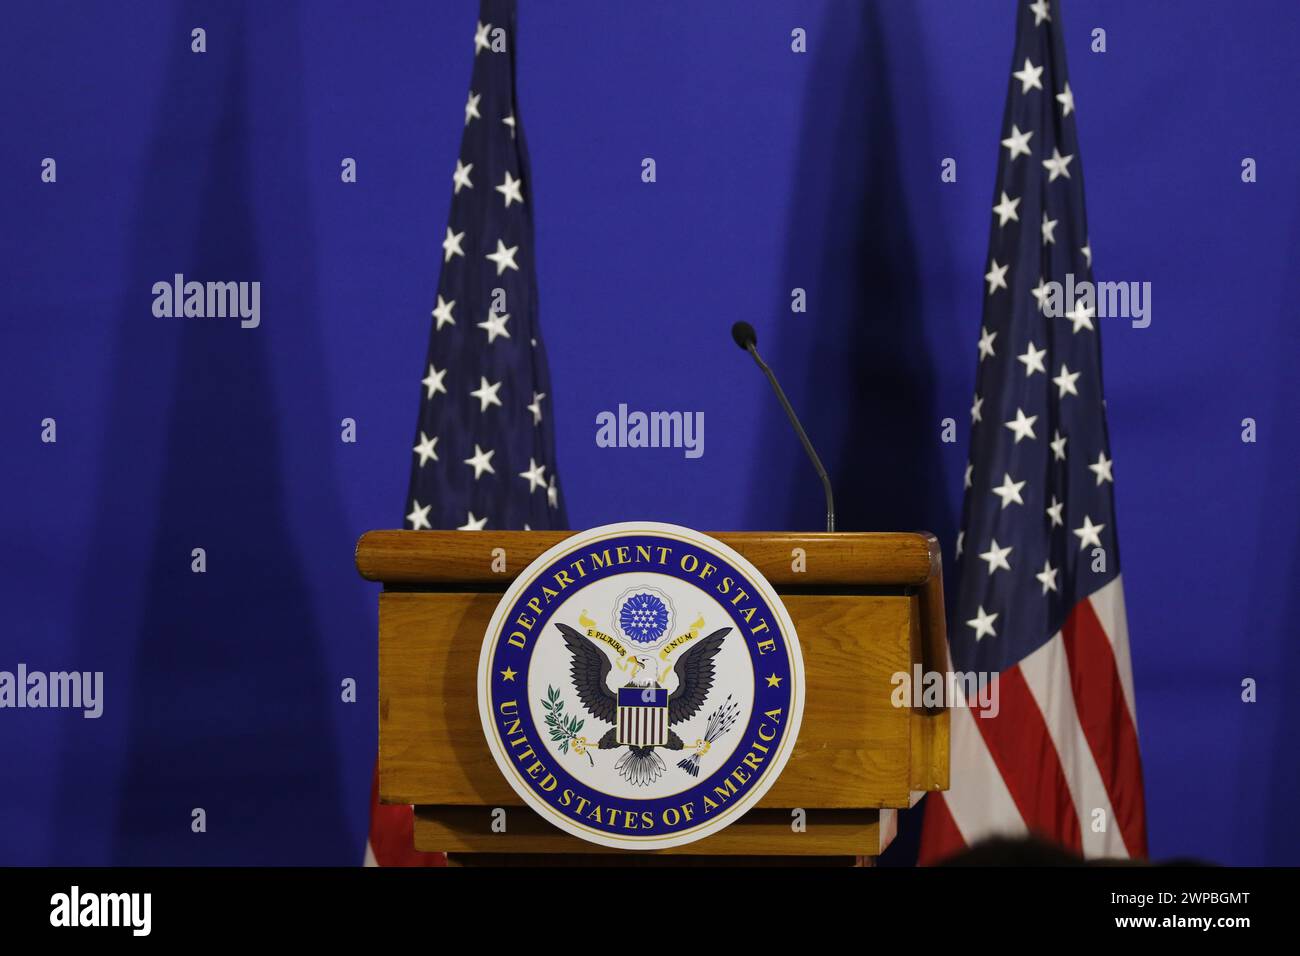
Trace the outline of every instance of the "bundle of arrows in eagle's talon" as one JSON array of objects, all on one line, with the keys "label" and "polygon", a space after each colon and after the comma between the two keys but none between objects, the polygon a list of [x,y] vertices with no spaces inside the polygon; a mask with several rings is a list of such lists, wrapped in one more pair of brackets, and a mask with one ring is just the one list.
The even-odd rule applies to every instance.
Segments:
[{"label": "bundle of arrows in eagle's talon", "polygon": [[[728,731],[735,723],[739,705],[728,695],[727,699],[710,715],[703,739],[706,744],[710,744]],[[700,759],[704,748],[677,762],[677,766],[683,769],[694,777],[698,777]]]}]

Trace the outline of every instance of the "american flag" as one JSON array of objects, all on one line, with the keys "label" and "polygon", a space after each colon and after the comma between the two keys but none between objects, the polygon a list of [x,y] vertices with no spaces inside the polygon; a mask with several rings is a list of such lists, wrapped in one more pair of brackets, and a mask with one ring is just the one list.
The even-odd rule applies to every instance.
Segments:
[{"label": "american flag", "polygon": [[[439,251],[441,274],[429,323],[429,342],[421,389],[405,516],[407,529],[563,529],[567,522],[556,476],[550,383],[539,323],[530,171],[515,87],[515,0],[482,0],[474,40],[475,56],[459,156],[451,176],[453,193],[449,220]],[[379,805],[376,791],[372,806],[369,858],[381,865],[416,865],[435,862],[437,855],[411,851],[411,808]]]},{"label": "american flag", "polygon": [[1059,7],[1055,0],[1023,0],[1018,5],[1017,39],[1005,112],[987,261],[962,525],[956,544],[959,592],[948,643],[956,672],[997,674],[1000,710],[983,717],[976,701],[952,708],[951,790],[927,799],[920,862],[935,862],[984,836],[1033,834],[1053,840],[1090,857],[1145,857],[1145,810],[1113,497],[1113,477],[1102,387],[1099,325],[1095,305],[1080,299],[1062,304],[1063,318],[1046,315],[1050,282],[1092,282],[1092,255],[1087,230],[1073,91],[1068,82]]}]

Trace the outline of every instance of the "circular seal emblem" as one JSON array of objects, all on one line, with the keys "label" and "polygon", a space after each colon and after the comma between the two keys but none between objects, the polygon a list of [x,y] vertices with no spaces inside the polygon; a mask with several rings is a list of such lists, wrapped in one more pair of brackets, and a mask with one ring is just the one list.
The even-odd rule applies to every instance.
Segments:
[{"label": "circular seal emblem", "polygon": [[604,526],[571,536],[530,564],[504,594],[488,627],[481,652],[478,680],[479,711],[487,743],[502,773],[525,802],[558,828],[597,844],[628,849],[661,849],[695,841],[727,827],[757,802],[776,780],[794,747],[802,717],[804,685],[800,647],[791,619],[771,586],[747,560],[721,542],[684,527],[636,521]]}]

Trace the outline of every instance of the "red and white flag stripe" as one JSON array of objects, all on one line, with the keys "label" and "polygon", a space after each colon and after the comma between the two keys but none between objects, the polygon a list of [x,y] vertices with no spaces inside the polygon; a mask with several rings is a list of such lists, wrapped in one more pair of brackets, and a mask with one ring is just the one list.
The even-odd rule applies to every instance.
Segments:
[{"label": "red and white flag stripe", "polygon": [[1036,651],[998,676],[999,710],[992,718],[956,700],[952,710],[950,790],[928,796],[919,863],[933,864],[985,837],[1039,835],[1091,857],[1145,857],[1147,852],[1143,792],[1132,679],[1121,577],[1115,579],[1076,606],[1061,631]]},{"label": "red and white flag stripe", "polygon": [[379,802],[378,779],[377,765],[372,780],[370,825],[363,866],[406,867],[446,866],[446,856],[441,853],[420,852],[414,849],[414,827],[413,808],[408,805],[383,804]]}]

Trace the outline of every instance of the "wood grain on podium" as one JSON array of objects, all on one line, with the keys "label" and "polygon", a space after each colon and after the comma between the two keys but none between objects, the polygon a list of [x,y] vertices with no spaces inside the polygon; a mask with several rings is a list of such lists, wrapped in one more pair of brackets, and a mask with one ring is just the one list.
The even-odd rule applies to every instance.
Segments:
[{"label": "wood grain on podium", "polygon": [[[784,588],[852,586],[903,585],[920,587],[936,576],[937,540],[926,533],[869,533],[719,532],[710,534],[748,559],[779,592]],[[355,563],[363,577],[390,585],[437,585],[440,589],[485,585],[503,591],[516,574],[547,550],[573,534],[565,531],[528,532],[369,531],[358,540]],[[508,571],[503,574],[492,571],[492,551],[502,547],[508,556]],[[805,552],[806,570],[794,571],[791,552],[798,547]]]},{"label": "wood grain on podium", "polygon": [[805,829],[794,830],[791,810],[755,808],[720,832],[683,846],[653,851],[629,851],[600,846],[567,834],[526,808],[507,810],[505,833],[492,831],[492,816],[487,808],[473,807],[417,806],[415,818],[415,848],[449,853],[578,854],[597,856],[659,855],[676,856],[875,856],[881,852],[879,814],[876,810],[809,810],[804,821]]}]

